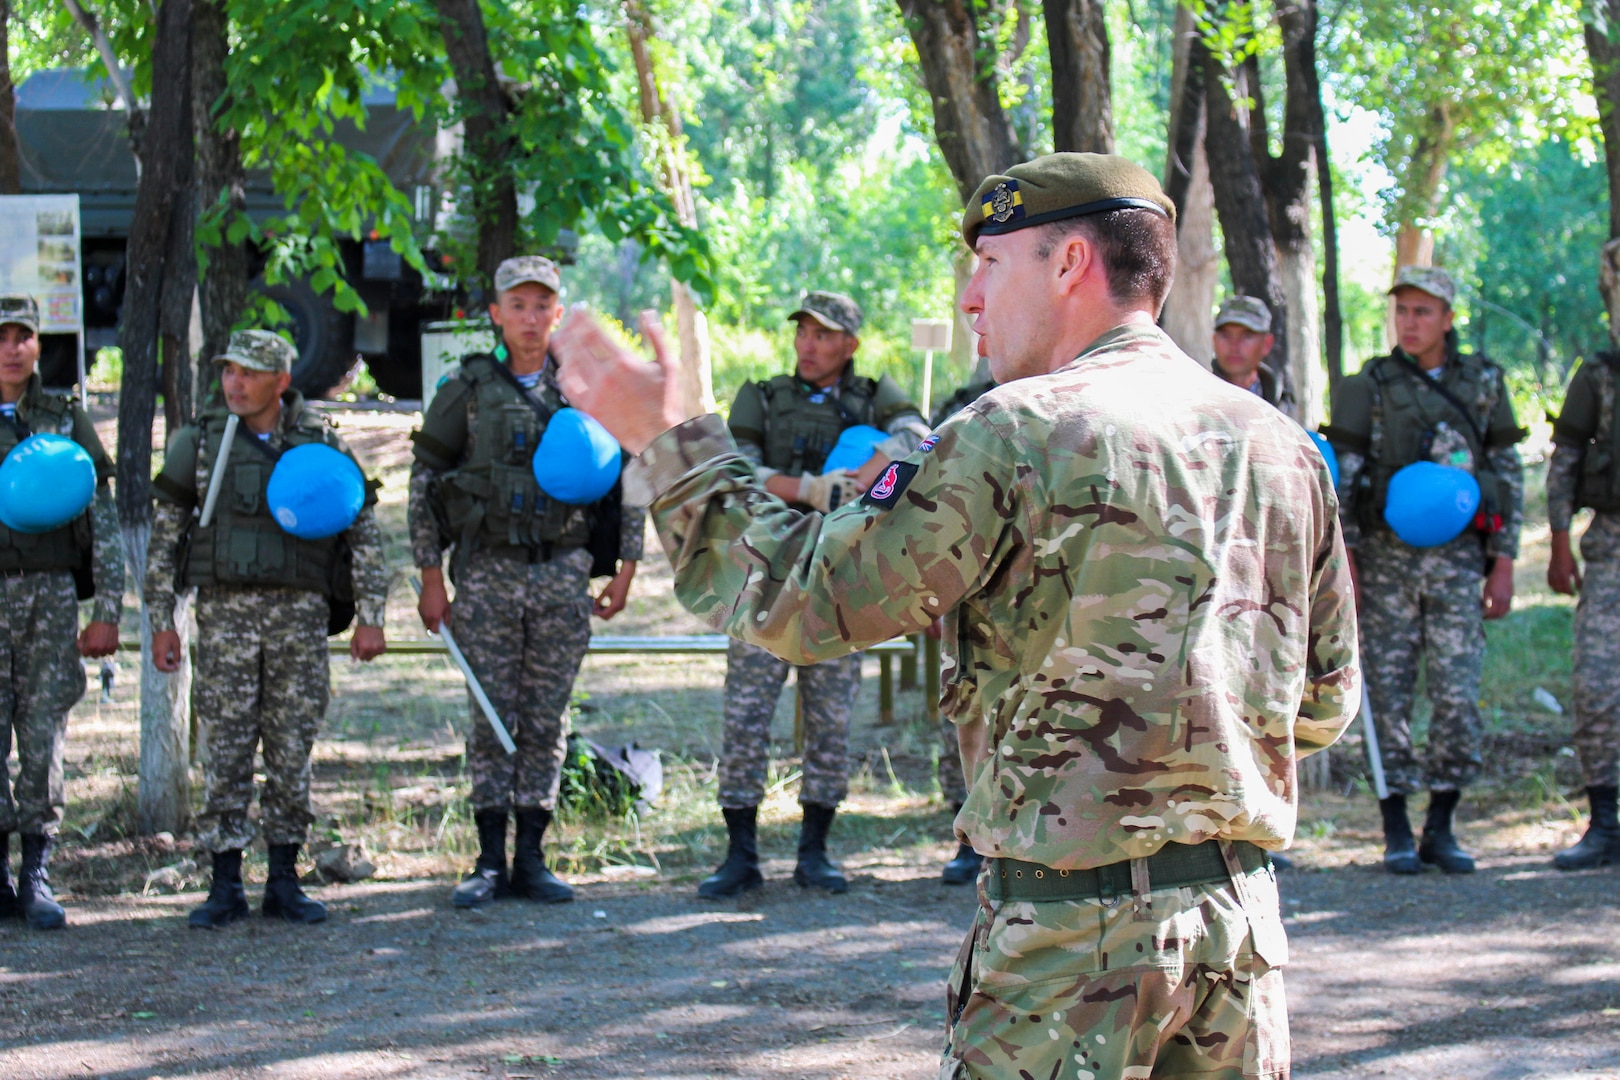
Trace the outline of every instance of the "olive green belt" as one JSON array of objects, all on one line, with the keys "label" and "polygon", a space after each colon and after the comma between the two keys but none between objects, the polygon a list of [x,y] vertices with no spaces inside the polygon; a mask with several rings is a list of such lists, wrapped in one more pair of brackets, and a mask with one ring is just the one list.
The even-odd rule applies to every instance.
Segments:
[{"label": "olive green belt", "polygon": [[[1031,901],[1060,901],[1097,899],[1132,894],[1132,862],[1127,860],[1092,868],[1065,870],[1015,859],[989,858],[987,862],[986,896],[992,900]],[[1145,860],[1150,889],[1155,891],[1226,881],[1230,876],[1217,841],[1211,840],[1195,845],[1169,843]],[[1269,853],[1250,842],[1234,841],[1231,848],[1245,873],[1254,871],[1270,864]]]}]

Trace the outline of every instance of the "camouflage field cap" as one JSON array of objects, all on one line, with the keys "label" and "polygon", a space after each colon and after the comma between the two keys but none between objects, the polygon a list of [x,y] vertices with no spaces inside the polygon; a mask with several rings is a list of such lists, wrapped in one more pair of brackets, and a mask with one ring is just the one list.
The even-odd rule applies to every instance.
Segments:
[{"label": "camouflage field cap", "polygon": [[961,227],[962,236],[971,248],[979,235],[996,235],[1061,220],[1127,208],[1140,208],[1159,213],[1174,221],[1176,208],[1151,173],[1122,156],[1087,153],[1056,153],[1011,167],[1005,173],[987,177],[966,204]]},{"label": "camouflage field cap", "polygon": [[297,359],[297,349],[278,334],[262,329],[234,331],[224,352],[213,359],[216,364],[233,362],[246,369],[276,373],[289,373]]},{"label": "camouflage field cap", "polygon": [[36,334],[40,331],[40,317],[37,303],[31,295],[23,294],[0,294],[0,325],[14,324],[23,326]]},{"label": "camouflage field cap", "polygon": [[503,293],[523,283],[537,283],[559,293],[561,289],[560,273],[555,263],[543,256],[516,256],[504,261],[497,268],[494,283],[496,293]]},{"label": "camouflage field cap", "polygon": [[828,329],[857,334],[865,318],[860,307],[851,297],[840,293],[821,291],[810,291],[803,296],[797,309],[788,316],[788,321],[796,320],[806,314]]},{"label": "camouflage field cap", "polygon": [[1392,294],[1403,288],[1414,288],[1442,300],[1449,306],[1454,302],[1456,291],[1455,282],[1445,270],[1437,267],[1405,266],[1398,270],[1394,284],[1388,292]]},{"label": "camouflage field cap", "polygon": [[1270,333],[1272,324],[1272,316],[1267,305],[1258,298],[1246,296],[1233,296],[1225,300],[1220,306],[1215,316],[1214,325],[1216,329],[1228,324],[1236,324],[1259,333]]}]

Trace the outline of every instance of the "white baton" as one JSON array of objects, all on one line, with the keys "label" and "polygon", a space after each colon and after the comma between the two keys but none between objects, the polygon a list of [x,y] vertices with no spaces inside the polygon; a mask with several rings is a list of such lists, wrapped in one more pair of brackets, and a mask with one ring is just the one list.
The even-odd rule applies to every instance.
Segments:
[{"label": "white baton", "polygon": [[[514,742],[459,646],[450,628],[442,622],[435,630],[444,642],[450,655],[463,674],[470,690],[499,742],[508,755],[515,755],[516,747]],[[420,597],[422,588],[419,580],[412,578],[413,588]]]},{"label": "white baton", "polygon": [[232,412],[227,418],[218,456],[213,464],[209,483],[200,517],[198,521],[199,527],[207,527],[211,522],[225,475],[225,466],[229,458],[240,418]]},{"label": "white baton", "polygon": [[1372,707],[1364,675],[1361,690],[1361,711],[1365,743],[1372,773],[1375,793],[1380,802],[1389,797]]}]

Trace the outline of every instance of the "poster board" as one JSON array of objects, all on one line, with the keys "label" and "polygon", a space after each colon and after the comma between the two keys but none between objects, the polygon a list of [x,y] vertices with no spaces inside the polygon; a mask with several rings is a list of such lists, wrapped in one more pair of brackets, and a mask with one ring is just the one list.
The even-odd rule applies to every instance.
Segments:
[{"label": "poster board", "polygon": [[0,293],[30,293],[38,303],[41,319],[41,333],[71,333],[77,336],[79,385],[82,398],[85,384],[85,373],[80,212],[79,196],[75,194],[0,196]]},{"label": "poster board", "polygon": [[428,323],[423,325],[421,336],[422,372],[422,410],[425,414],[444,375],[458,366],[462,357],[474,352],[487,352],[493,349],[494,343],[492,328],[487,320],[462,320]]}]

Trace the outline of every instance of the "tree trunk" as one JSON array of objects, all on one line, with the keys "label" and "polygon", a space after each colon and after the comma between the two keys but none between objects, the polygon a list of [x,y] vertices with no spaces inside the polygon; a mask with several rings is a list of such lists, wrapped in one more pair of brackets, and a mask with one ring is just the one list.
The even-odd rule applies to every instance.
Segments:
[{"label": "tree trunk", "polygon": [[1424,127],[1414,146],[1404,179],[1406,188],[1397,207],[1396,270],[1408,265],[1427,266],[1433,262],[1434,240],[1427,223],[1437,211],[1440,190],[1444,180],[1455,129],[1448,103],[1438,102],[1427,109]]},{"label": "tree trunk", "polygon": [[995,42],[982,36],[974,16],[975,6],[965,0],[896,0],[916,49],[932,107],[936,142],[958,188],[960,199],[967,201],[984,178],[1024,159],[1025,153],[1001,104],[993,70],[981,62],[981,57],[994,56]]},{"label": "tree trunk", "polygon": [[[1620,238],[1620,43],[1592,25],[1587,25],[1584,30],[1586,43],[1593,70],[1593,91],[1598,104],[1600,127],[1603,137],[1608,180],[1610,233],[1611,239]],[[1620,26],[1610,24],[1610,31],[1620,31]]]},{"label": "tree trunk", "polygon": [[1212,346],[1214,297],[1219,277],[1219,262],[1214,243],[1214,194],[1210,182],[1205,137],[1204,97],[1201,66],[1194,62],[1193,44],[1198,39],[1190,8],[1177,6],[1174,29],[1170,107],[1164,187],[1177,209],[1178,248],[1176,274],[1160,318],[1161,325],[1184,352],[1206,362]]},{"label": "tree trunk", "polygon": [[[1263,299],[1272,312],[1276,342],[1269,360],[1286,382],[1292,370],[1289,360],[1289,312],[1259,169],[1251,151],[1250,132],[1222,81],[1223,69],[1201,41],[1194,46],[1203,70],[1206,98],[1207,133],[1206,142],[1212,184],[1232,283],[1238,293]],[[1253,94],[1239,71],[1237,86],[1238,95]]]},{"label": "tree trunk", "polygon": [[1115,147],[1110,78],[1111,54],[1102,0],[1043,0],[1052,76],[1054,148],[1058,151],[1113,153]]},{"label": "tree trunk", "polygon": [[[245,211],[244,172],[238,131],[220,128],[215,119],[226,109],[226,60],[228,52],[228,17],[223,0],[193,0],[193,112],[196,142],[198,214],[206,214],[220,206],[227,208],[219,223],[222,230]],[[250,281],[250,254],[246,242],[233,244],[222,235],[220,244],[206,249],[207,268],[200,281],[200,300],[203,333],[199,356],[206,360],[222,353],[232,328],[247,308]]]},{"label": "tree trunk", "polygon": [[516,254],[519,224],[515,183],[508,161],[516,151],[506,126],[509,111],[506,98],[500,87],[478,0],[434,0],[448,57],[455,76],[464,134],[463,146],[478,236],[476,272],[482,284],[491,289],[498,264]]},{"label": "tree trunk", "polygon": [[10,0],[0,0],[0,196],[21,194],[20,167],[15,122],[15,92],[9,59],[9,34],[11,10]]},{"label": "tree trunk", "polygon": [[[655,36],[650,14],[640,0],[627,0],[624,6],[627,36],[637,76],[641,118],[654,144],[662,186],[674,205],[679,222],[689,227],[696,227],[695,201],[685,155],[683,124],[678,107],[665,95],[647,41]],[[688,285],[672,279],[671,285],[678,332],[684,401],[701,412],[715,411],[709,336],[706,319]]]},{"label": "tree trunk", "polygon": [[[195,287],[195,265],[190,244],[194,208],[191,165],[194,151],[190,86],[191,0],[163,0],[156,13],[152,68],[173,75],[154,81],[150,115],[144,138],[145,164],[138,187],[127,251],[127,284],[120,339],[124,365],[118,416],[117,501],[127,554],[136,582],[143,581],[151,522],[151,433],[156,401],[160,342],[175,338],[175,313],[184,297],[187,327],[191,295]],[[154,672],[149,649],[143,651],[141,722],[142,753],[138,797],[138,819],[141,832],[182,831],[189,816],[187,754],[175,750],[186,746],[186,723],[173,706],[177,680]],[[168,359],[172,369],[182,358],[185,346],[171,343]]]}]

